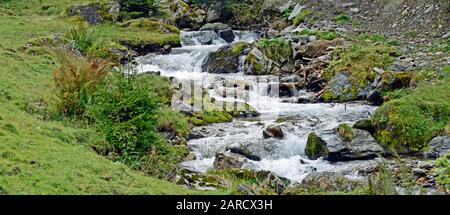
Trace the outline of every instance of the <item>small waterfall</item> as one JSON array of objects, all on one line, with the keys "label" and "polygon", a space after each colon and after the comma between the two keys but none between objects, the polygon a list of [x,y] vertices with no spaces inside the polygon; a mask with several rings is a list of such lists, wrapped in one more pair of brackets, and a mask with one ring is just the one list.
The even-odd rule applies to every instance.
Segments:
[{"label": "small waterfall", "polygon": [[[204,172],[212,168],[216,152],[224,147],[232,145],[244,145],[254,153],[261,157],[262,161],[249,161],[243,167],[258,170],[268,170],[295,181],[300,181],[309,173],[313,171],[349,171],[360,165],[371,161],[362,161],[344,162],[337,164],[332,164],[322,160],[310,161],[304,154],[308,133],[313,132],[330,131],[343,122],[351,124],[360,119],[366,118],[374,111],[374,107],[356,104],[304,104],[284,103],[278,98],[266,94],[271,83],[276,81],[276,77],[266,76],[248,76],[243,74],[242,69],[245,57],[240,58],[241,69],[234,74],[210,74],[202,72],[202,65],[206,57],[212,52],[227,44],[224,40],[219,37],[214,31],[202,31],[200,32],[181,32],[182,48],[174,48],[169,55],[162,55],[150,54],[138,59],[139,67],[142,72],[151,71],[160,71],[163,76],[174,77],[180,80],[195,80],[202,81],[207,86],[212,86],[209,91],[210,96],[219,100],[228,100],[219,95],[223,90],[223,81],[239,82],[251,86],[249,92],[232,92],[242,96],[234,100],[246,101],[261,113],[261,117],[254,119],[236,119],[232,122],[205,126],[204,129],[210,131],[210,135],[205,138],[188,141],[188,147],[198,155],[196,160],[185,162],[181,164],[191,169]],[[282,126],[286,137],[280,140],[264,139],[262,135],[264,128],[271,124],[278,124]],[[259,36],[255,33],[234,31],[235,37],[235,42],[244,41],[251,43]],[[237,90],[227,88],[226,90]]]}]

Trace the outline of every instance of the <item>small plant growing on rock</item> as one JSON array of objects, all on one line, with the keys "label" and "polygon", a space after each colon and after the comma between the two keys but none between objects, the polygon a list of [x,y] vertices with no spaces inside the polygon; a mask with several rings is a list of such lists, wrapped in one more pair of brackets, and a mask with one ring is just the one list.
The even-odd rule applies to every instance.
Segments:
[{"label": "small plant growing on rock", "polygon": [[337,131],[338,135],[345,141],[350,143],[353,138],[353,128],[346,124],[341,124],[337,129]]}]

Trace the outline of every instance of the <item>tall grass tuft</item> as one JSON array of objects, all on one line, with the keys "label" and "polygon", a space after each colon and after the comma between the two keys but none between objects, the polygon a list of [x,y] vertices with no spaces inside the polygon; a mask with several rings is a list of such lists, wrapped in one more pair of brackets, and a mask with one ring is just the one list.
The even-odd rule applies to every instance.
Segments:
[{"label": "tall grass tuft", "polygon": [[56,54],[60,66],[53,71],[53,78],[55,86],[55,90],[57,101],[57,108],[58,112],[65,116],[72,116],[77,117],[83,115],[91,95],[94,93],[98,85],[108,73],[109,69],[109,65],[107,62],[97,59],[88,60],[83,58],[79,58],[62,51],[57,51]]}]

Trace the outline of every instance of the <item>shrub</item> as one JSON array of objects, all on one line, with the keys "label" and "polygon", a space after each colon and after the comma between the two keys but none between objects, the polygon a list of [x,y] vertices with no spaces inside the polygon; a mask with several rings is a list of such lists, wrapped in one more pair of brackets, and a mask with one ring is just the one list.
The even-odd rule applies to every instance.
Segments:
[{"label": "shrub", "polygon": [[109,70],[109,64],[103,61],[97,59],[87,60],[83,58],[78,58],[66,53],[62,51],[58,51],[56,54],[60,65],[53,73],[53,79],[54,81],[57,100],[57,110],[65,116],[83,116],[89,100]]},{"label": "shrub", "polygon": [[[95,94],[88,107],[89,115],[95,123],[97,128],[102,132],[109,146],[117,156],[118,159],[136,169],[140,169],[149,174],[163,177],[168,174],[186,151],[171,146],[157,133],[157,129],[169,129],[182,135],[187,135],[187,124],[180,114],[168,110],[166,104],[170,86],[167,81],[162,81],[163,77],[148,75],[136,75],[130,74],[126,77],[122,74],[115,73],[108,77]],[[159,165],[154,166],[147,164],[159,162]]]},{"label": "shrub", "polygon": [[342,124],[338,126],[337,131],[340,137],[341,137],[345,140],[343,141],[350,142],[353,138],[353,128],[346,124]]}]

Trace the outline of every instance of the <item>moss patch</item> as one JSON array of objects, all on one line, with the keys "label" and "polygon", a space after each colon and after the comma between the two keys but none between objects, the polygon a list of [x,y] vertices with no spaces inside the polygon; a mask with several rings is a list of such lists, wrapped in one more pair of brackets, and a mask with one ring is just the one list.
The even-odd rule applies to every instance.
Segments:
[{"label": "moss patch", "polygon": [[325,157],[328,155],[328,151],[327,146],[326,148],[327,143],[314,133],[310,133],[308,137],[307,144],[305,149],[305,153],[308,157],[309,159],[314,160],[315,160],[321,157]]},{"label": "moss patch", "polygon": [[415,91],[408,95],[388,102],[381,106],[375,113],[373,119],[374,125],[376,130],[375,137],[379,142],[388,148],[393,148],[401,152],[418,151],[425,147],[430,140],[435,136],[444,131],[450,117],[450,79],[445,79],[434,85],[425,85],[418,87]]}]

